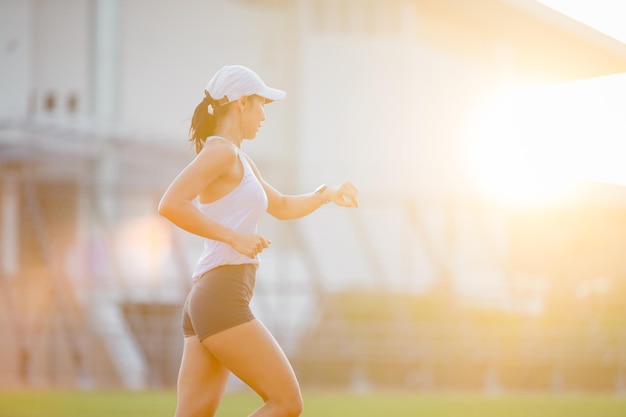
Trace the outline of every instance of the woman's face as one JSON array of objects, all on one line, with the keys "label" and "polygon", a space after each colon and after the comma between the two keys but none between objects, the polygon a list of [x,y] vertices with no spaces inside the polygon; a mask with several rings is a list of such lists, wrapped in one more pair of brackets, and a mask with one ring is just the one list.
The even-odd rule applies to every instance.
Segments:
[{"label": "woman's face", "polygon": [[245,105],[242,111],[241,116],[242,133],[244,139],[254,139],[262,123],[265,119],[264,107],[265,99],[256,95],[246,97]]}]

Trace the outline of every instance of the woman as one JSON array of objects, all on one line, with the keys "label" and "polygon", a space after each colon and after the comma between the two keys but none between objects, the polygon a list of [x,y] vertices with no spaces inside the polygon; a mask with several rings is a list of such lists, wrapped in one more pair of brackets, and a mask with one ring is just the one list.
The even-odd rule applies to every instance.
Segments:
[{"label": "woman", "polygon": [[[314,192],[293,196],[283,195],[265,181],[252,161],[241,149],[242,141],[254,139],[264,117],[264,104],[284,98],[286,92],[266,86],[256,73],[243,66],[226,66],[219,70],[209,82],[205,90],[205,97],[195,110],[190,127],[190,140],[195,146],[197,156],[177,177],[164,194],[159,205],[159,213],[181,228],[205,238],[204,249],[193,275],[193,286],[185,303],[183,315],[184,348],[178,381],[178,401],[176,417],[213,416],[221,400],[230,370],[264,399],[264,404],[251,415],[255,417],[274,416],[299,416],[302,409],[302,400],[297,380],[291,366],[282,350],[268,331],[249,309],[260,253],[271,245],[270,240],[257,233],[257,227],[264,211],[281,220],[300,218],[329,202],[346,207],[357,207],[357,189],[348,182],[332,187],[321,186]],[[192,201],[198,197],[197,207]]]}]

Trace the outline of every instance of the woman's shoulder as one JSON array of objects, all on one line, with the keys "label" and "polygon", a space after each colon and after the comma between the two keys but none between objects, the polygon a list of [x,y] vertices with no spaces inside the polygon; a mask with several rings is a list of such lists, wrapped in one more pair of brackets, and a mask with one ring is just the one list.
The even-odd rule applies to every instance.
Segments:
[{"label": "woman's shoulder", "polygon": [[223,138],[213,136],[207,139],[202,149],[198,155],[198,159],[215,161],[219,161],[225,163],[234,163],[238,157],[237,148],[233,143]]},{"label": "woman's shoulder", "polygon": [[234,144],[230,141],[220,136],[210,136],[205,139],[204,147],[211,146],[225,146],[229,147],[236,148]]},{"label": "woman's shoulder", "polygon": [[217,136],[209,136],[206,140],[204,144],[203,148],[201,152],[213,151],[218,151],[230,153],[237,154],[237,149],[235,145],[230,141],[224,138]]}]

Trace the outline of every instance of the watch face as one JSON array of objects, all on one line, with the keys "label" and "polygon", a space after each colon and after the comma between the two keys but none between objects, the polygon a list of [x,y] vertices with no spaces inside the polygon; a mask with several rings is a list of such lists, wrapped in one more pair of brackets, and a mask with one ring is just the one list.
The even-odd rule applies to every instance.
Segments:
[{"label": "watch face", "polygon": [[315,190],[315,195],[316,193],[324,204],[328,203],[330,200],[322,197],[322,193],[327,189],[327,185],[324,184],[320,186]]}]

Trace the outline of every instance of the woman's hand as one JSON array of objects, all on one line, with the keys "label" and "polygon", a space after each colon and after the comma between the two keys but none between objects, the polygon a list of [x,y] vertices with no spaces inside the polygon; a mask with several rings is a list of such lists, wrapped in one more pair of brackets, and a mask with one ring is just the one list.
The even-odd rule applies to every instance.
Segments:
[{"label": "woman's hand", "polygon": [[230,243],[230,244],[236,251],[250,258],[254,258],[261,252],[271,244],[271,241],[258,234],[237,233]]},{"label": "woman's hand", "polygon": [[358,191],[352,183],[348,182],[344,182],[344,183],[327,188],[324,192],[322,197],[331,202],[339,206],[346,207],[352,207],[357,208],[358,204],[357,195]]}]

